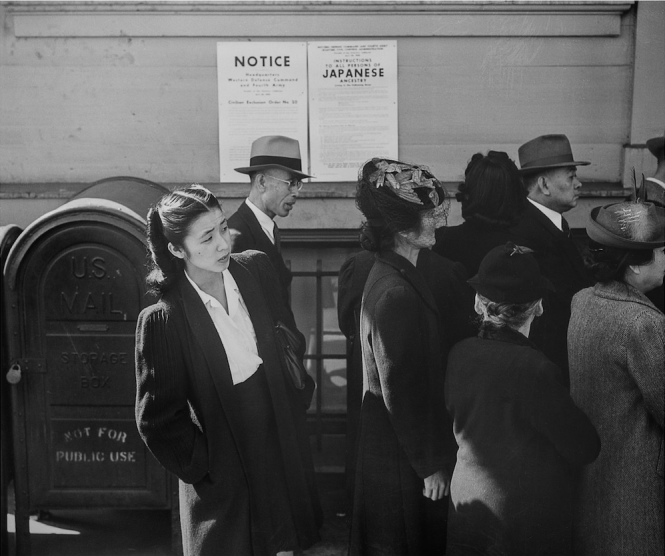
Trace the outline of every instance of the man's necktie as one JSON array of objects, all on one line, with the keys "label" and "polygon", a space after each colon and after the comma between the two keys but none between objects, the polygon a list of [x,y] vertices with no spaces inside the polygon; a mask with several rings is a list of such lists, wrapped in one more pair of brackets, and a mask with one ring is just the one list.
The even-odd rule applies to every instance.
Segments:
[{"label": "man's necktie", "polygon": [[276,223],[275,224],[273,230],[274,239],[275,241],[275,245],[279,253],[280,251],[281,253],[281,235],[278,227]]},{"label": "man's necktie", "polygon": [[566,220],[566,219],[562,217],[562,230],[568,239],[569,238],[571,237],[571,233],[569,225]]}]

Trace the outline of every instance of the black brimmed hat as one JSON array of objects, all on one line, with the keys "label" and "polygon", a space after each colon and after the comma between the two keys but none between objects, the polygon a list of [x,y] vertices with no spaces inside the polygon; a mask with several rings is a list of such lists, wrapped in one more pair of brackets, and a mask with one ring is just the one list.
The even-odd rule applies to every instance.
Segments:
[{"label": "black brimmed hat", "polygon": [[250,165],[246,167],[235,168],[235,171],[245,174],[249,174],[271,168],[280,168],[289,172],[299,178],[308,178],[313,177],[301,171],[302,165],[299,144],[298,140],[283,136],[276,135],[274,136],[264,136],[257,139],[252,143],[250,155]]},{"label": "black brimmed hat", "polygon": [[509,242],[504,245],[493,248],[484,258],[481,263],[477,274],[467,282],[481,295],[495,302],[504,303],[525,303],[535,301],[541,298],[549,291],[555,290],[551,282],[542,275],[538,264],[530,249]]},{"label": "black brimmed hat", "polygon": [[566,135],[560,134],[552,134],[540,136],[531,140],[519,147],[518,152],[521,174],[526,174],[541,170],[572,166],[581,166],[591,164],[587,161],[578,161],[574,160],[570,143]]}]

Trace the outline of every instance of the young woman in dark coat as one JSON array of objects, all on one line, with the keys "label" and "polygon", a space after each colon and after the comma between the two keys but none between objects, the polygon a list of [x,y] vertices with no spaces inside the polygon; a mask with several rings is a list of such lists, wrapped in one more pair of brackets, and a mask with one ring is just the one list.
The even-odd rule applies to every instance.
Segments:
[{"label": "young woman in dark coat", "polygon": [[454,455],[451,426],[443,402],[444,362],[441,345],[441,320],[436,302],[422,274],[416,267],[420,251],[433,245],[435,228],[443,223],[445,215],[444,194],[440,184],[425,168],[388,160],[374,159],[365,164],[360,171],[356,201],[367,220],[364,226],[367,247],[379,252],[365,284],[360,316],[360,337],[364,366],[364,392],[361,411],[350,549],[350,555],[412,555],[442,554],[445,550],[445,520],[451,468]]},{"label": "young woman in dark coat", "polygon": [[437,230],[434,252],[453,261],[461,262],[465,267],[469,276],[475,275],[484,256],[493,248],[514,239],[508,229],[519,217],[527,205],[527,193],[517,167],[504,151],[489,151],[486,155],[475,153],[466,167],[464,182],[459,185],[456,197],[461,204],[462,216],[464,221],[461,225],[450,227],[443,227]]},{"label": "young woman in dark coat", "polygon": [[148,214],[148,237],[152,269],[147,281],[161,296],[159,302],[145,309],[138,318],[136,340],[136,367],[137,379],[136,420],[141,437],[159,462],[179,478],[181,526],[185,556],[269,556],[308,547],[318,541],[322,515],[314,480],[314,472],[305,429],[305,405],[286,372],[274,338],[274,322],[279,319],[297,331],[292,312],[281,300],[276,273],[266,255],[254,250],[232,255],[228,224],[218,200],[207,189],[196,185],[167,194]]},{"label": "young woman in dark coat", "polygon": [[478,274],[469,281],[477,291],[475,307],[482,320],[479,337],[462,341],[453,348],[449,356],[445,390],[446,405],[454,423],[454,432],[459,448],[451,488],[451,499],[455,509],[448,519],[448,555],[483,554],[501,556],[570,555],[572,545],[572,470],[595,460],[600,450],[600,439],[588,417],[574,404],[564,384],[561,370],[542,354],[528,339],[531,323],[542,311],[542,296],[553,287],[540,273],[536,259],[524,248],[508,243],[491,250],[481,263]]}]

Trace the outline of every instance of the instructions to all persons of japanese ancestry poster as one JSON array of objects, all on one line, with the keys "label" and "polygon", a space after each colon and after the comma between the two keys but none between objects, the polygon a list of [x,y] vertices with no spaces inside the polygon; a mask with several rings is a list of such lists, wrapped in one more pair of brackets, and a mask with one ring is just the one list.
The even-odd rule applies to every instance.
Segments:
[{"label": "instructions to all persons of japanese ancestry poster", "polygon": [[303,171],[307,172],[308,167],[307,136],[307,48],[305,42],[218,42],[217,47],[219,121],[220,182],[239,182],[243,177],[232,169],[249,165],[251,144],[257,138],[268,135],[284,135],[298,140],[300,144]]},{"label": "instructions to all persons of japanese ancestry poster", "polygon": [[308,44],[311,173],[320,181],[355,181],[360,166],[369,159],[376,156],[398,159],[397,68],[397,41],[366,41],[362,42],[312,42]]}]

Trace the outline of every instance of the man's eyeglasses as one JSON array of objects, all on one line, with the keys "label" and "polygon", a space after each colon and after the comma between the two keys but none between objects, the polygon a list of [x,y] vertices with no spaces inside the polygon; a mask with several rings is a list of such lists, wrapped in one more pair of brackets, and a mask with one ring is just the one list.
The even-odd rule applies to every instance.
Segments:
[{"label": "man's eyeglasses", "polygon": [[301,190],[303,186],[303,182],[297,179],[287,180],[281,179],[274,176],[268,176],[271,177],[271,178],[284,183],[287,183],[290,190]]}]

